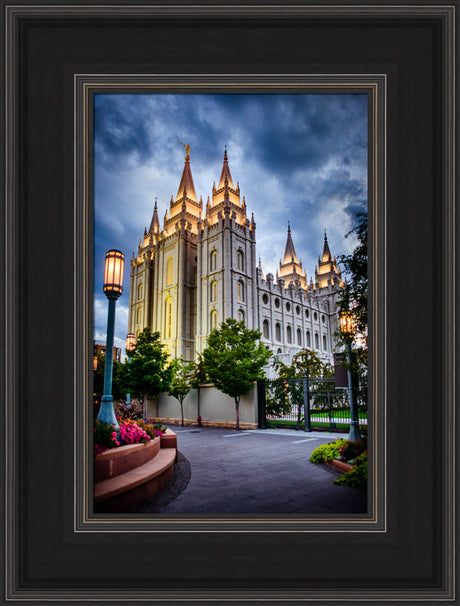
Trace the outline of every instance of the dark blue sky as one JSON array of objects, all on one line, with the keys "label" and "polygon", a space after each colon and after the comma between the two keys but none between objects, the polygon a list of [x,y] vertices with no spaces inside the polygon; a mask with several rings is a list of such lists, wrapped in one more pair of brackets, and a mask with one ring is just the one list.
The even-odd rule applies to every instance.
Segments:
[{"label": "dark blue sky", "polygon": [[191,166],[196,192],[206,202],[214,181],[219,181],[225,144],[234,183],[240,182],[241,196],[245,196],[249,218],[253,211],[256,223],[257,254],[261,259],[264,273],[275,272],[284,251],[288,221],[290,221],[294,245],[309,279],[314,272],[326,228],[332,255],[350,252],[355,243],[352,238],[344,239],[344,235],[355,225],[355,213],[367,207],[367,96],[359,94],[256,94],[111,95],[97,94],[94,103],[95,217],[95,340],[104,343],[106,332],[107,301],[102,291],[104,255],[109,248],[119,248],[126,256],[124,291],[117,305],[116,345],[123,348],[127,329],[129,290],[129,261],[152,217],[154,201],[157,196],[161,224],[171,196],[176,195],[184,163],[183,142],[190,145]]}]

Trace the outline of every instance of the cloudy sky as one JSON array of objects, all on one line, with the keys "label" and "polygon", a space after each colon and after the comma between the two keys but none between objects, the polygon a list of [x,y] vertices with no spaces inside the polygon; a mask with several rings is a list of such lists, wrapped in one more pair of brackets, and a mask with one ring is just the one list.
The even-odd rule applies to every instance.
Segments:
[{"label": "cloudy sky", "polygon": [[113,95],[97,94],[94,103],[95,222],[94,227],[95,258],[94,337],[97,342],[106,342],[107,300],[102,292],[104,253],[113,247],[121,250],[126,256],[124,291],[117,304],[115,336],[115,344],[124,350],[128,321],[129,283],[129,262],[145,229],[149,227],[156,196],[161,226],[171,195],[176,196],[184,164],[185,152],[181,142],[189,144],[192,172],[197,196],[202,195],[204,203],[211,194],[213,182],[219,180],[225,144],[234,183],[239,182],[241,195],[245,196],[249,219],[253,211],[256,224],[257,255],[261,258],[264,273],[275,272],[284,251],[289,220],[296,253],[301,259],[309,281],[323,247],[324,230],[326,229],[332,255],[346,254],[354,248],[355,240],[343,237],[356,223],[355,214],[367,207],[367,96],[360,94],[157,94]]}]

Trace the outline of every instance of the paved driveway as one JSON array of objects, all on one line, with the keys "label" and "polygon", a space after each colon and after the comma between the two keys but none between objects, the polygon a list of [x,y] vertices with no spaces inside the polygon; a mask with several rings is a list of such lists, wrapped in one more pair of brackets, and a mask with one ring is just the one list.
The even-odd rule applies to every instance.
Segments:
[{"label": "paved driveway", "polygon": [[194,428],[170,426],[177,433],[180,456],[174,478],[167,488],[140,509],[144,512],[153,511],[166,514],[203,513],[361,513],[366,512],[366,490],[340,486],[333,484],[334,473],[323,466],[310,463],[309,456],[314,448],[337,438],[337,434],[306,433],[302,431],[284,430],[239,430],[202,427]]}]

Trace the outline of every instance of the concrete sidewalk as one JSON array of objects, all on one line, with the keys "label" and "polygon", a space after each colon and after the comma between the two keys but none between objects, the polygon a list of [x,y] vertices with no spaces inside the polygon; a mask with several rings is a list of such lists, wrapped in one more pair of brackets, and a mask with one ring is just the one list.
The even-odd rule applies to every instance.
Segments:
[{"label": "concrete sidewalk", "polygon": [[139,511],[170,514],[201,513],[366,513],[367,499],[365,490],[334,485],[333,481],[336,474],[324,466],[310,463],[309,458],[313,448],[343,436],[335,433],[306,432],[291,430],[237,430],[223,428],[170,426],[177,433],[179,457],[175,472],[175,477],[166,488],[148,503],[144,504]]}]

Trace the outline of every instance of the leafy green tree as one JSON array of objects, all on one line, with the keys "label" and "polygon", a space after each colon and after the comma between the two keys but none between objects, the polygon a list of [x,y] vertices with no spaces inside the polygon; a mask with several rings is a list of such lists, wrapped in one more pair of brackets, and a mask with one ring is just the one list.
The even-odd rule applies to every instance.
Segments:
[{"label": "leafy green tree", "polygon": [[202,355],[203,359],[203,368],[209,378],[220,391],[234,398],[236,414],[236,428],[239,429],[239,405],[241,396],[249,392],[254,387],[254,382],[264,376],[263,368],[268,362],[272,354],[259,340],[261,336],[261,331],[246,329],[244,322],[239,322],[233,319],[228,319],[222,323],[218,329],[213,329],[207,338],[207,346]]},{"label": "leafy green tree", "polygon": [[347,279],[345,286],[342,291],[340,299],[337,304],[339,313],[343,311],[351,311],[355,321],[355,331],[367,342],[368,310],[368,219],[367,212],[361,212],[356,215],[358,222],[357,226],[345,235],[346,238],[353,234],[357,235],[358,244],[350,255],[342,255],[338,257],[338,261],[343,265]]},{"label": "leafy green tree", "polygon": [[142,400],[146,397],[153,398],[163,391],[167,391],[173,375],[173,370],[168,363],[168,359],[169,355],[165,347],[160,341],[160,332],[152,332],[147,326],[136,338],[135,346],[130,351],[130,359],[123,365],[122,382],[124,390],[129,393],[134,397]]},{"label": "leafy green tree", "polygon": [[196,371],[196,366],[193,361],[186,364],[182,358],[176,358],[171,362],[170,366],[173,372],[171,381],[168,388],[168,394],[174,397],[179,401],[181,409],[181,423],[184,427],[183,401],[193,386],[194,378]]}]

